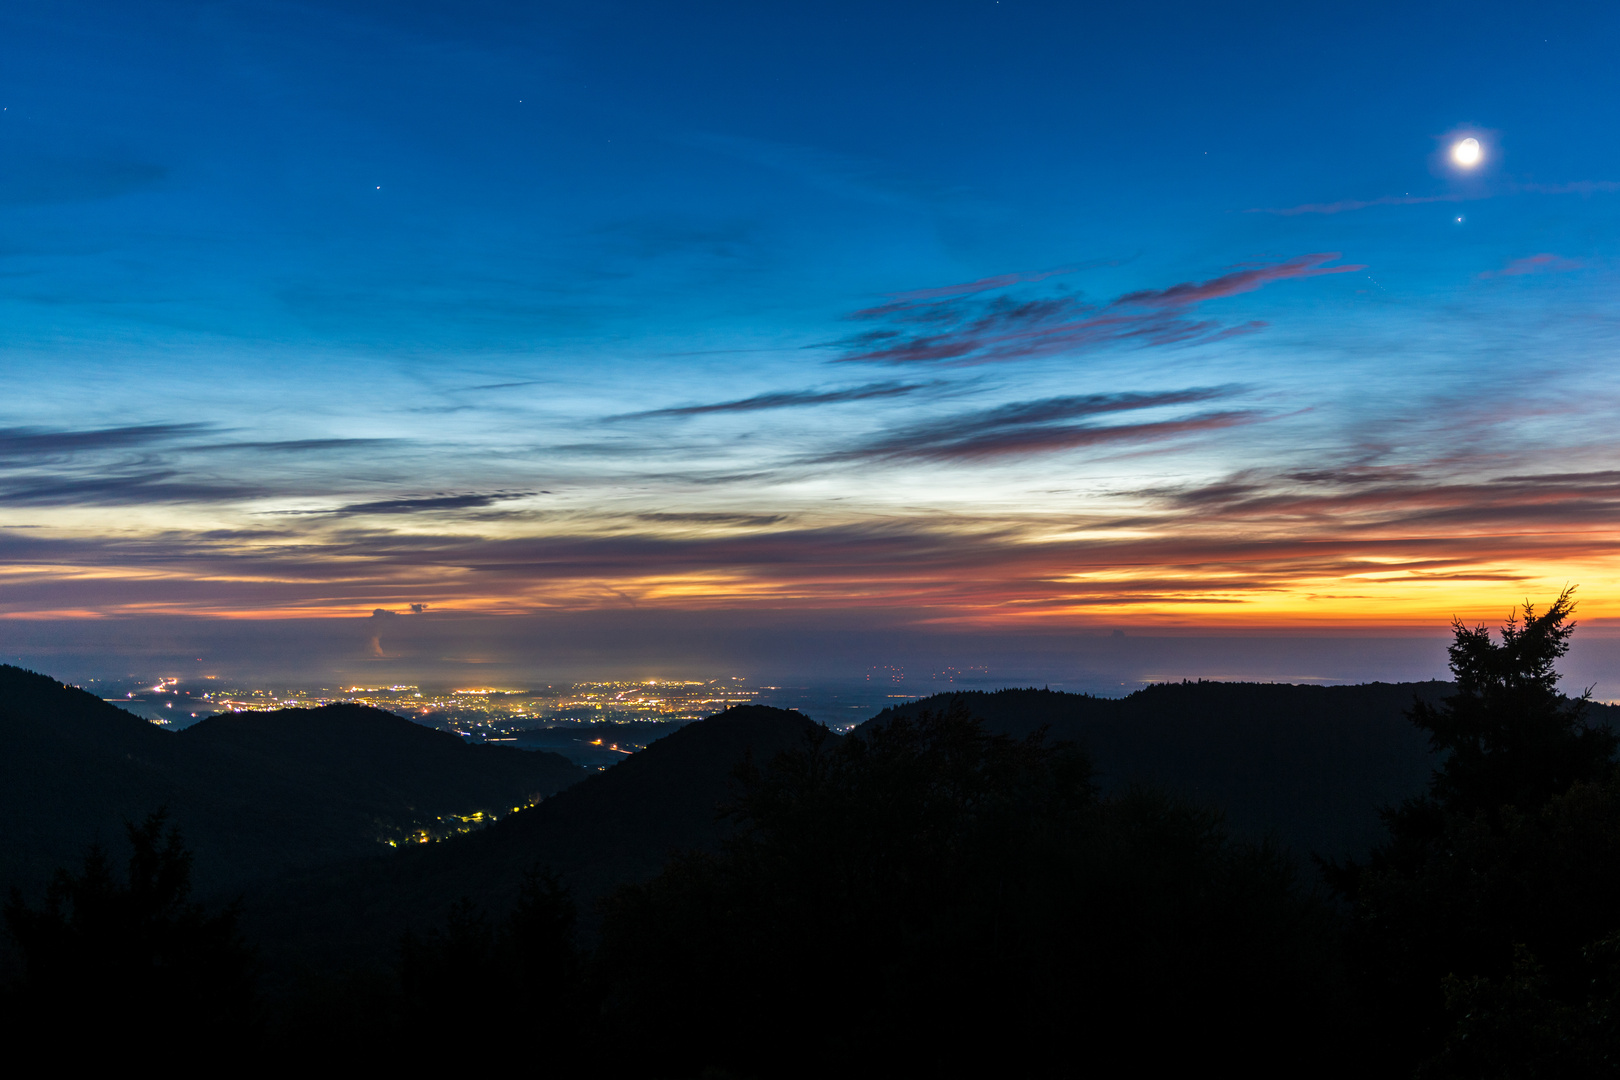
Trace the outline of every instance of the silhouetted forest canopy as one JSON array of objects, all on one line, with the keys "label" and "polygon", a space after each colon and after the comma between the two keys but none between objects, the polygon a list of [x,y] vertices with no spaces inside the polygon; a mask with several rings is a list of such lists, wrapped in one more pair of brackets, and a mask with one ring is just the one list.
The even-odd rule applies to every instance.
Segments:
[{"label": "silhouetted forest canopy", "polygon": [[1425,1076],[1612,1076],[1620,1062],[1620,1013],[1620,775],[1615,762],[1616,732],[1587,723],[1587,695],[1571,700],[1558,692],[1555,663],[1568,650],[1574,604],[1568,590],[1539,615],[1530,604],[1493,639],[1485,628],[1456,624],[1449,658],[1457,689],[1439,705],[1415,704],[1411,718],[1444,757],[1426,792],[1384,812],[1389,838],[1364,861],[1325,865],[1327,881],[1352,904],[1347,949],[1369,1013],[1369,1030],[1392,1061],[1425,1060]]},{"label": "silhouetted forest canopy", "polygon": [[42,905],[30,907],[14,889],[4,908],[4,921],[20,957],[20,975],[2,1002],[14,1049],[22,1042],[40,1047],[69,1045],[89,1025],[109,1044],[131,1047],[150,1040],[157,1012],[184,1018],[195,1043],[244,1042],[253,1035],[252,956],[239,931],[236,905],[212,913],[191,900],[191,856],[177,831],[166,827],[166,812],[158,809],[143,822],[125,828],[130,852],[123,874],[116,872],[113,858],[99,844],[89,848],[77,873],[64,868],[55,874]]},{"label": "silhouetted forest canopy", "polygon": [[1183,683],[1112,701],[1030,691],[953,695],[889,711],[842,737],[795,713],[749,705],[690,725],[485,830],[442,843],[285,868],[233,902],[230,889],[192,898],[192,854],[163,812],[126,826],[127,863],[99,844],[33,894],[14,888],[4,912],[13,952],[4,1014],[14,1046],[87,1023],[136,1037],[151,1002],[237,1050],[295,1057],[520,1054],[551,1073],[637,1076],[1070,1075],[1227,1068],[1262,1076],[1611,1077],[1620,1063],[1620,741],[1599,704],[1559,692],[1557,666],[1576,628],[1568,590],[1542,611],[1528,604],[1497,631],[1454,624],[1450,684],[1329,688]]}]

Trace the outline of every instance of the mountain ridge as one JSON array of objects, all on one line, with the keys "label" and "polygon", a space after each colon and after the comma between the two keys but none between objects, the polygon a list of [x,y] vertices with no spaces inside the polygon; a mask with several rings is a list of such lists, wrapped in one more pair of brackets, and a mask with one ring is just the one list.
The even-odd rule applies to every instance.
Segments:
[{"label": "mountain ridge", "polygon": [[125,821],[140,820],[161,805],[196,854],[196,883],[204,893],[234,890],[294,867],[364,855],[423,827],[447,827],[440,817],[510,809],[562,789],[586,774],[559,755],[502,747],[466,745],[458,738],[379,710],[349,705],[260,713],[219,714],[179,732],[165,731],[81,689],[11,665],[0,665],[0,812],[10,824],[0,859],[0,889],[12,885],[36,893],[56,867],[76,862],[88,843],[117,841]]},{"label": "mountain ridge", "polygon": [[594,920],[592,902],[618,885],[654,876],[674,851],[715,849],[727,830],[718,813],[730,795],[733,770],[749,757],[762,764],[783,750],[798,748],[819,725],[799,712],[745,704],[686,725],[619,763],[479,832],[442,843],[292,874],[268,887],[248,913],[249,925],[265,940],[276,943],[268,962],[287,969],[314,956],[339,965],[375,962],[390,955],[402,931],[438,925],[454,902],[466,898],[497,914],[510,905],[525,871],[538,867],[556,872],[579,901],[588,932]]},{"label": "mountain ridge", "polygon": [[[867,725],[960,701],[992,731],[1022,738],[1043,725],[1052,740],[1071,741],[1088,751],[1104,791],[1120,791],[1134,784],[1156,786],[1221,810],[1238,834],[1277,840],[1297,854],[1358,855],[1384,836],[1378,808],[1422,792],[1439,758],[1405,714],[1415,700],[1437,701],[1454,690],[1450,682],[1436,680],[1413,683],[1376,682],[1338,686],[1204,681],[1155,684],[1120,699],[1029,688],[945,693],[883,710]],[[1615,726],[1620,708],[1592,703],[1588,722]]]}]

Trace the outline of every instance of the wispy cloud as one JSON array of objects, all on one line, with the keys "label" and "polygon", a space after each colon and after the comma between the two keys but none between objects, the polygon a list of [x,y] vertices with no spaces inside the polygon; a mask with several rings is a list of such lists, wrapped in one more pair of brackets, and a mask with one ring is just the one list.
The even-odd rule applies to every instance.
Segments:
[{"label": "wispy cloud", "polygon": [[1243,212],[1254,214],[1268,214],[1286,217],[1304,215],[1329,215],[1382,206],[1414,205],[1481,200],[1491,198],[1498,194],[1536,194],[1557,195],[1572,194],[1589,195],[1620,192],[1620,181],[1575,181],[1558,184],[1532,183],[1508,183],[1496,191],[1454,192],[1415,196],[1409,194],[1386,196],[1369,199],[1348,199],[1322,203],[1309,203],[1283,208],[1252,208]]},{"label": "wispy cloud", "polygon": [[112,427],[73,429],[25,427],[0,428],[0,505],[17,507],[158,505],[191,502],[216,502],[250,497],[258,492],[252,483],[198,475],[181,469],[170,460],[173,451],[217,430],[212,425],[196,423],[155,423]]},{"label": "wispy cloud", "polygon": [[1268,264],[1241,268],[1202,282],[1183,282],[1166,288],[1134,291],[1098,307],[1072,295],[1021,300],[1003,295],[984,302],[961,296],[867,309],[852,317],[869,320],[885,319],[892,325],[842,341],[841,361],[866,363],[972,365],[1020,360],[1125,343],[1161,345],[1215,340],[1260,329],[1265,324],[1254,320],[1234,325],[1193,318],[1192,311],[1208,301],[1249,292],[1274,282],[1365,270],[1361,264],[1326,266],[1341,256],[1337,253],[1317,253]]},{"label": "wispy cloud", "polygon": [[273,453],[316,453],[325,454],[338,451],[370,449],[397,443],[402,440],[386,438],[315,438],[309,439],[222,442],[201,444],[189,447],[190,451],[263,451]]},{"label": "wispy cloud", "polygon": [[785,521],[788,515],[710,512],[650,512],[636,515],[637,520],[660,524],[704,526],[725,526],[751,528],[770,526]]},{"label": "wispy cloud", "polygon": [[884,317],[912,309],[929,302],[962,297],[1011,287],[1020,284],[1035,283],[1054,277],[1099,267],[1119,265],[1119,260],[1096,260],[1057,269],[1044,271],[1007,273],[960,284],[926,288],[891,294],[889,301],[881,305],[855,312],[851,317],[857,319]]},{"label": "wispy cloud", "polygon": [[64,476],[30,476],[0,479],[0,506],[72,506],[77,505],[118,506],[184,503],[213,503],[256,497],[264,492],[253,484],[195,479],[175,470],[133,470],[111,475]]},{"label": "wispy cloud", "polygon": [[1245,213],[1261,213],[1287,217],[1312,214],[1329,215],[1380,206],[1401,205],[1416,205],[1445,202],[1454,202],[1487,197],[1483,195],[1466,195],[1459,192],[1424,196],[1387,196],[1364,200],[1348,199],[1327,203],[1310,203],[1284,208],[1251,208]]},{"label": "wispy cloud", "polygon": [[0,428],[0,463],[91,451],[116,450],[172,443],[177,440],[195,436],[210,429],[210,425],[193,423],[166,423],[76,430],[29,427]]},{"label": "wispy cloud", "polygon": [[1299,529],[1330,524],[1334,531],[1384,535],[1391,530],[1440,536],[1455,531],[1490,533],[1504,539],[1524,530],[1569,530],[1573,535],[1611,521],[1620,508],[1620,472],[1554,473],[1496,476],[1473,481],[1447,479],[1443,470],[1418,470],[1375,475],[1356,470],[1241,475],[1215,484],[1158,493],[1166,508],[1197,513],[1205,525],[1221,522],[1263,532],[1268,527]]},{"label": "wispy cloud", "polygon": [[933,383],[913,383],[883,382],[832,390],[805,390],[772,392],[724,402],[672,407],[618,415],[606,419],[616,421],[668,417],[692,416],[719,413],[745,412],[841,403],[904,396],[938,385]]},{"label": "wispy cloud", "polygon": [[[11,572],[0,598],[0,614],[48,611],[359,614],[417,603],[447,610],[524,611],[617,608],[880,611],[915,621],[1020,623],[1115,609],[1161,620],[1194,611],[1230,613],[1188,620],[1290,620],[1301,612],[1390,623],[1390,598],[1425,597],[1442,608],[1422,613],[1428,624],[1458,610],[1459,596],[1500,597],[1500,587],[1541,580],[1547,569],[1613,559],[1612,523],[1620,513],[1620,470],[1490,470],[1494,455],[1464,461],[1449,455],[1390,464],[1326,460],[1233,473],[1216,481],[1094,494],[1081,505],[1055,501],[1037,513],[830,514],[827,508],[742,512],[701,502],[690,508],[574,512],[493,528],[467,527],[493,504],[525,495],[517,490],[431,493],[348,503],[314,515],[279,517],[277,530],[184,529],[70,535],[0,528],[0,557]],[[847,453],[847,460],[972,461],[1089,445],[1126,448],[1262,418],[1251,413],[1200,409],[1247,392],[1233,386],[1151,393],[1076,395],[1010,403],[882,434]],[[123,479],[147,500],[181,478],[145,474]],[[131,498],[131,491],[97,492],[93,483],[63,494],[78,500]]]},{"label": "wispy cloud", "polygon": [[1542,253],[1508,261],[1501,269],[1480,273],[1480,278],[1521,276],[1545,273],[1567,272],[1586,268],[1587,264],[1583,260],[1573,259],[1550,253]]},{"label": "wispy cloud", "polygon": [[1207,388],[1172,392],[1068,396],[1016,403],[959,415],[891,432],[859,446],[823,457],[827,461],[864,459],[958,461],[1026,455],[1125,442],[1149,442],[1256,421],[1260,414],[1248,411],[1209,412],[1152,422],[1122,424],[1074,422],[1114,413],[1201,403],[1232,394],[1232,388]]},{"label": "wispy cloud", "polygon": [[467,392],[521,388],[545,384],[545,380],[523,380],[507,382],[482,384],[455,388],[458,392]]},{"label": "wispy cloud", "polygon": [[1162,309],[1186,308],[1206,301],[1254,291],[1271,282],[1365,270],[1365,265],[1346,265],[1330,267],[1323,264],[1339,259],[1340,253],[1334,252],[1304,255],[1277,263],[1248,267],[1202,282],[1181,283],[1162,290],[1142,290],[1123,295],[1114,302],[1114,306],[1137,306]]},{"label": "wispy cloud", "polygon": [[[1033,621],[1113,608],[1173,619],[1177,609],[1229,609],[1240,620],[1292,596],[1333,614],[1392,622],[1398,614],[1373,603],[1405,582],[1508,584],[1535,578],[1533,567],[1604,555],[1612,549],[1609,524],[1620,509],[1620,473],[1504,475],[1475,484],[1434,482],[1426,469],[1380,485],[1354,468],[1315,470],[1317,483],[1282,474],[1249,474],[1218,485],[1138,496],[1148,514],[1110,518],[1098,515],[938,516],[740,529],[575,530],[504,538],[355,528],[310,532],[299,541],[182,533],[58,538],[0,532],[0,553],[13,569],[0,610],[198,611],[356,613],[417,603],[453,609],[519,610],[658,607],[673,611],[734,607],[770,611],[878,609],[922,621]],[[1427,624],[1457,608],[1424,614]]]},{"label": "wispy cloud", "polygon": [[277,514],[297,516],[343,516],[388,515],[445,512],[486,508],[500,502],[521,499],[549,492],[537,491],[447,494],[404,497],[349,504],[327,509],[272,511]]},{"label": "wispy cloud", "polygon": [[225,441],[198,441],[201,437],[219,434],[216,425],[201,423],[155,423],[91,429],[53,429],[37,427],[0,428],[0,465],[31,461],[39,458],[133,449],[183,448],[188,451],[264,451],[279,453],[329,452],[350,449],[362,449],[399,441],[392,439],[343,437],[335,438],[279,439]]},{"label": "wispy cloud", "polygon": [[[124,426],[76,429],[29,427],[0,428],[0,506],[116,506],[230,503],[297,491],[302,481],[288,475],[289,458],[299,462],[297,470],[314,476],[332,468],[346,452],[375,449],[379,444],[398,444],[401,440],[356,438],[222,440],[220,426],[203,423],[151,423]],[[232,474],[222,474],[220,460],[229,460]]]}]

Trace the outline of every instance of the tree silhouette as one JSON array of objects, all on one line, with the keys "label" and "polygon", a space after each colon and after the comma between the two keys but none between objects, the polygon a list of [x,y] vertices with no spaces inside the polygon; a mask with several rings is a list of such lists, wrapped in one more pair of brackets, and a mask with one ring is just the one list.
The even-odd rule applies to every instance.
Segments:
[{"label": "tree silhouette", "polygon": [[253,1021],[252,960],[238,930],[238,912],[235,905],[211,914],[190,899],[191,855],[161,808],[138,825],[125,824],[131,854],[121,879],[103,847],[94,844],[86,853],[79,873],[58,869],[40,907],[31,907],[15,888],[4,906],[4,918],[21,959],[21,981],[11,994],[16,1033],[25,1039],[45,1039],[89,1026],[112,1037],[135,1037],[159,1022],[184,1025],[193,1031],[192,1048],[247,1036]]},{"label": "tree silhouette", "polygon": [[409,1040],[410,1051],[460,1056],[466,1049],[466,1034],[459,1023],[447,1024],[446,1019],[474,1009],[480,1026],[479,1042],[485,1046],[522,1051],[555,1069],[571,1068],[582,1052],[580,1033],[592,1019],[591,999],[583,981],[582,957],[575,940],[576,909],[569,892],[551,872],[534,867],[525,875],[516,904],[503,920],[495,921],[469,899],[452,904],[443,926],[424,933],[406,933],[400,946],[398,1032]]},{"label": "tree silhouette", "polygon": [[1431,785],[1431,799],[1446,811],[1466,814],[1481,811],[1494,818],[1507,805],[1530,811],[1576,783],[1600,780],[1612,773],[1614,752],[1620,740],[1611,730],[1587,727],[1583,720],[1590,691],[1573,700],[1559,693],[1555,662],[1565,654],[1576,625],[1570,618],[1574,611],[1573,588],[1568,588],[1539,616],[1531,603],[1524,604],[1522,623],[1516,611],[1502,628],[1498,644],[1484,626],[1469,628],[1454,619],[1454,640],[1448,651],[1457,691],[1437,707],[1418,700],[1409,715],[1415,724],[1429,733],[1432,747],[1448,754]]},{"label": "tree silhouette", "polygon": [[1586,724],[1586,695],[1571,699],[1558,693],[1556,661],[1566,653],[1573,630],[1573,590],[1566,589],[1543,613],[1529,605],[1508,619],[1496,641],[1486,629],[1454,622],[1450,659],[1457,690],[1436,708],[1417,701],[1408,715],[1447,756],[1433,776],[1427,793],[1384,812],[1389,838],[1364,864],[1326,865],[1327,879],[1352,903],[1355,913],[1350,942],[1364,1002],[1389,1067],[1408,1067],[1427,1058],[1427,1076],[1578,1075],[1614,1041],[1592,1017],[1613,1015],[1617,952],[1612,943],[1620,927],[1620,780],[1615,765],[1616,733]]}]

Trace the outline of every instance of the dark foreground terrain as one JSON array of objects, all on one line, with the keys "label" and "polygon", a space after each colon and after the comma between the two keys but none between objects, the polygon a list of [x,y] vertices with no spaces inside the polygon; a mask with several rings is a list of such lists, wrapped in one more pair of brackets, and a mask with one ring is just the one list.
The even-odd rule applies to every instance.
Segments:
[{"label": "dark foreground terrain", "polygon": [[588,927],[597,925],[590,903],[621,885],[653,878],[673,852],[716,849],[729,830],[716,813],[734,794],[733,773],[744,760],[768,761],[782,752],[802,747],[816,724],[798,713],[757,706],[739,706],[671,734],[605,772],[595,772],[543,803],[455,841],[386,852],[283,877],[262,890],[246,917],[261,941],[274,943],[266,959],[284,974],[314,962],[327,966],[373,962],[390,957],[403,931],[437,926],[459,900],[469,899],[491,912],[506,912],[515,903],[527,869],[546,867],[585,905]]},{"label": "dark foreground terrain", "polygon": [[196,854],[196,884],[206,892],[238,890],[290,869],[368,855],[426,832],[440,836],[469,825],[462,816],[502,814],[575,783],[585,772],[558,755],[463,744],[462,740],[381,711],[355,706],[218,715],[179,732],[165,731],[82,690],[18,668],[0,664],[0,819],[5,822],[5,844],[0,846],[0,886],[37,894],[54,868],[73,860],[89,842],[119,840],[124,824],[164,805]]},{"label": "dark foreground terrain", "polygon": [[[1202,682],[1156,685],[1116,700],[1030,689],[958,694],[968,711],[984,720],[988,731],[1023,737],[1043,728],[1053,741],[1072,741],[1086,750],[1105,789],[1117,792],[1139,783],[1171,791],[1222,811],[1235,831],[1254,838],[1271,836],[1301,855],[1362,853],[1382,836],[1377,807],[1395,803],[1421,791],[1437,761],[1425,735],[1405,717],[1415,699],[1434,703],[1452,689],[1449,683],[1373,684],[1337,687]],[[883,711],[870,725],[943,706],[939,698]]]},{"label": "dark foreground terrain", "polygon": [[[1459,628],[1451,683],[1331,688],[1203,683],[1154,687],[1117,702],[1032,690],[946,696],[887,711],[843,738],[795,712],[743,706],[679,729],[605,772],[584,772],[550,755],[472,746],[387,715],[353,708],[215,718],[175,736],[79,692],[17,669],[2,670],[7,813],[28,843],[7,849],[8,867],[26,885],[5,908],[12,949],[1,1018],[13,1044],[63,1037],[89,1017],[111,1039],[141,1037],[152,1000],[187,1027],[193,1049],[365,1057],[380,1062],[464,1061],[469,1049],[525,1054],[551,1073],[639,1076],[1051,1075],[1223,1067],[1260,1075],[1612,1076],[1620,1054],[1620,778],[1611,711],[1559,696],[1553,664],[1568,645],[1568,599],[1493,638]],[[507,812],[487,828],[454,835],[478,809]],[[440,842],[385,845],[435,828]],[[38,866],[66,866],[46,890]]]}]

